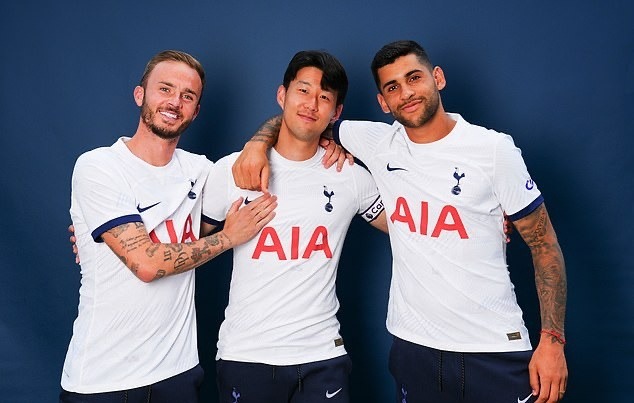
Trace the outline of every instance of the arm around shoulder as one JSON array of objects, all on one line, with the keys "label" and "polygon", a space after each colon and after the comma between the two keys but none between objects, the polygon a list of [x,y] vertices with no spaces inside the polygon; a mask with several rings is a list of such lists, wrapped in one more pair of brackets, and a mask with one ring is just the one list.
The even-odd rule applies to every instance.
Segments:
[{"label": "arm around shoulder", "polygon": [[223,230],[190,243],[153,243],[144,224],[140,222],[122,224],[103,233],[102,239],[125,265],[142,281],[149,282],[168,276],[186,272],[207,262],[227,250],[251,239],[275,216],[274,210],[277,205],[276,197],[266,194],[256,199],[247,206],[239,208],[242,203],[242,199],[237,200],[231,207],[227,215]]},{"label": "arm around shoulder", "polygon": [[243,189],[268,191],[269,163],[266,153],[268,149],[274,146],[277,141],[282,120],[281,115],[279,115],[269,119],[261,125],[253,136],[245,145],[242,151],[232,167],[232,172],[236,186]]}]

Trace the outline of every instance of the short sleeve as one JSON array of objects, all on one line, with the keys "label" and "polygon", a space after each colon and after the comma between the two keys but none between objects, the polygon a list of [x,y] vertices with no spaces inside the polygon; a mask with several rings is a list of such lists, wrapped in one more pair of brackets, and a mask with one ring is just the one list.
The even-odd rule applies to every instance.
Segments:
[{"label": "short sleeve", "polygon": [[495,158],[495,171],[493,183],[494,191],[503,209],[510,217],[512,221],[519,219],[529,214],[539,206],[543,202],[543,198],[536,184],[530,176],[524,161],[521,155],[521,150],[515,146],[512,138],[505,134],[496,145]]},{"label": "short sleeve", "polygon": [[370,159],[375,154],[380,141],[391,132],[391,126],[385,123],[377,122],[365,121],[339,120],[333,126],[333,136],[336,142],[342,146],[360,160],[367,164]]},{"label": "short sleeve", "polygon": [[129,184],[117,168],[101,160],[94,153],[81,155],[76,163],[72,177],[72,197],[81,210],[87,226],[93,238],[97,242],[101,241],[101,235],[106,231],[124,223],[142,221],[141,217],[136,208],[135,200]]},{"label": "short sleeve", "polygon": [[203,221],[213,225],[218,225],[224,221],[228,210],[231,204],[229,200],[229,191],[234,185],[231,167],[237,156],[233,154],[222,158],[216,162],[210,170],[207,180],[203,189],[202,217]]},{"label": "short sleeve", "polygon": [[366,222],[370,222],[377,218],[384,209],[384,205],[380,196],[375,182],[371,174],[361,166],[355,165],[355,180],[357,187],[359,203],[359,207],[357,214],[361,215]]}]

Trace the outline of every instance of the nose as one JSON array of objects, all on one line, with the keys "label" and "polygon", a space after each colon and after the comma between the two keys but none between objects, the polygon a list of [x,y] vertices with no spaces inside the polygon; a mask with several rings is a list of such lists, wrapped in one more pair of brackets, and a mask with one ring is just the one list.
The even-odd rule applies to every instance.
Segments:
[{"label": "nose", "polygon": [[415,93],[415,91],[407,85],[403,85],[402,87],[401,96],[403,99],[408,99],[412,97]]},{"label": "nose", "polygon": [[317,111],[318,109],[318,101],[316,97],[311,97],[310,99],[306,100],[305,107],[309,110],[313,112]]},{"label": "nose", "polygon": [[174,92],[170,97],[168,100],[169,105],[180,109],[182,105],[182,99],[180,94],[176,92]]}]

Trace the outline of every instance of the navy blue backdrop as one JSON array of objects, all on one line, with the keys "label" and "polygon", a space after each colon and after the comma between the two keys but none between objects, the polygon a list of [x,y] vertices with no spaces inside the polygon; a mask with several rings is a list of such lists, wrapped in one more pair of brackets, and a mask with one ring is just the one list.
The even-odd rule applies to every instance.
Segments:
[{"label": "navy blue backdrop", "polygon": [[[629,203],[633,198],[632,132],[625,120],[634,113],[634,8],[629,1],[431,1],[325,0],[317,3],[177,1],[46,2],[27,0],[0,5],[0,83],[1,217],[0,344],[0,402],[56,402],[64,356],[77,309],[79,277],[68,242],[70,176],[76,156],[89,149],[113,143],[116,137],[134,132],[139,114],[131,95],[147,60],[158,51],[172,47],[190,52],[202,61],[209,76],[201,113],[182,140],[181,147],[216,159],[239,148],[263,119],[278,112],[274,94],[289,58],[299,49],[322,48],[338,56],[349,71],[351,88],[343,117],[387,120],[376,103],[369,63],[375,51],[390,40],[410,38],[423,43],[435,63],[443,67],[449,84],[443,93],[446,110],[462,113],[466,119],[513,135],[545,197],[566,258],[569,280],[567,331],[570,378],[566,402],[626,402],[634,352],[632,275],[634,217]],[[338,292],[342,305],[339,315],[347,348],[353,360],[353,394],[355,402],[392,402],[393,388],[386,365],[390,339],[384,327],[391,260],[387,238],[355,220],[340,265]],[[228,254],[197,270],[197,296],[201,361],[207,372],[203,401],[215,402],[214,356],[217,332],[227,297],[231,258]],[[529,329],[536,336],[540,325],[529,252],[518,236],[509,247],[510,268]]]}]

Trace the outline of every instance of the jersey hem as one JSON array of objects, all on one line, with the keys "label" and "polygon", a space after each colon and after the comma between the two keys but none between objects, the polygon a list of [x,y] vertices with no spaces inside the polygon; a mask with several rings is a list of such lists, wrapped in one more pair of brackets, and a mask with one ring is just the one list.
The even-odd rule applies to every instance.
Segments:
[{"label": "jersey hem", "polygon": [[197,359],[193,365],[184,365],[182,369],[181,368],[166,372],[164,375],[155,375],[141,379],[128,383],[120,382],[103,385],[95,385],[91,386],[87,385],[83,385],[79,386],[65,383],[62,379],[61,386],[65,391],[84,394],[91,394],[113,392],[127,390],[155,384],[188,371],[194,368],[200,363]]},{"label": "jersey hem", "polygon": [[239,355],[223,354],[216,354],[216,360],[256,363],[270,365],[282,366],[285,365],[297,365],[326,360],[339,357],[348,354],[344,347],[339,351],[333,351],[333,354],[320,354],[295,358],[277,359],[262,359],[248,358]]},{"label": "jersey hem", "polygon": [[479,343],[467,344],[458,344],[431,342],[423,341],[421,338],[406,332],[398,332],[388,328],[389,333],[396,337],[409,342],[423,346],[439,350],[466,353],[498,353],[509,352],[528,351],[533,350],[529,340],[524,340],[510,341],[504,344],[483,344]]}]

